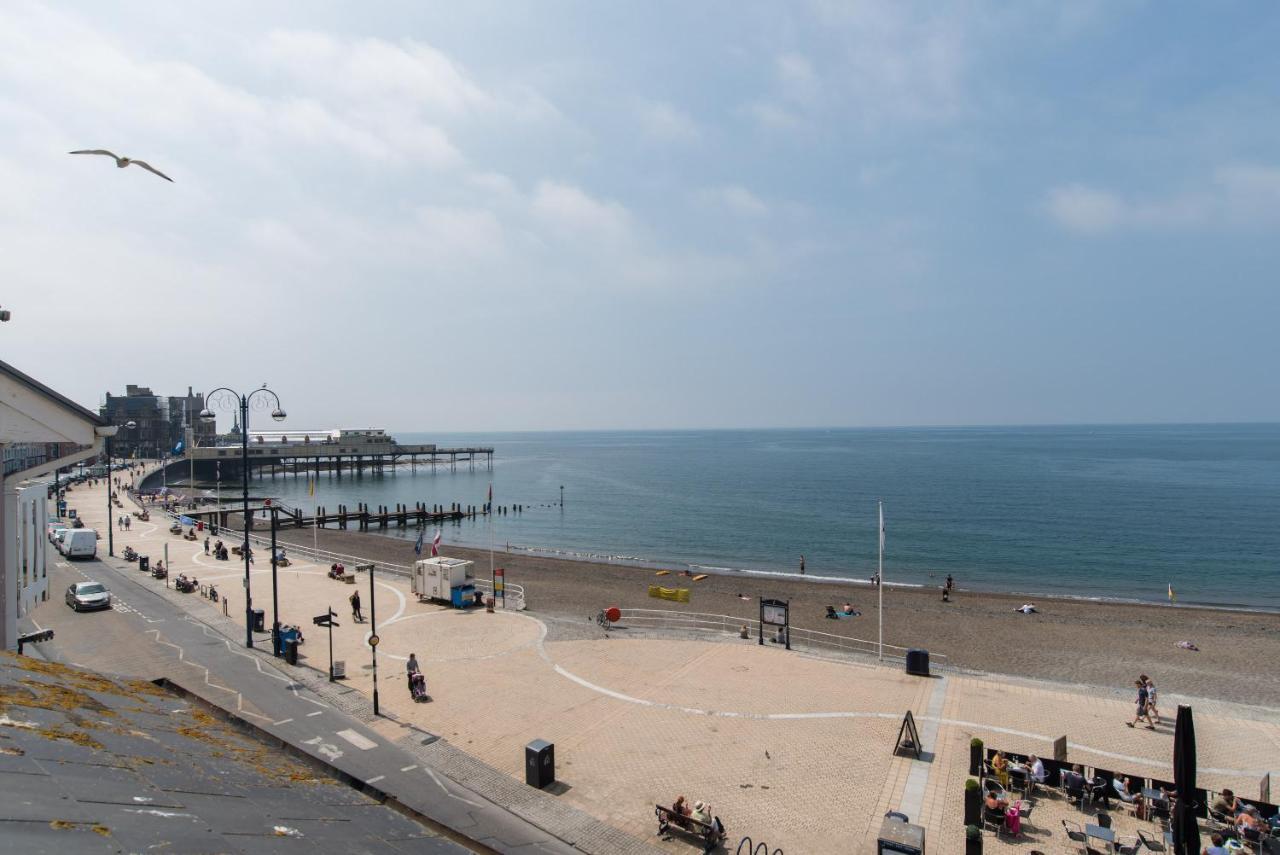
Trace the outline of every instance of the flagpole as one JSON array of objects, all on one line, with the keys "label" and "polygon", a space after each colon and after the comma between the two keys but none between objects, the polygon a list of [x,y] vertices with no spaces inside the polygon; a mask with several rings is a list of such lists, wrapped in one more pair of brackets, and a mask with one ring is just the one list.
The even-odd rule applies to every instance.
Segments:
[{"label": "flagpole", "polygon": [[489,521],[489,551],[491,582],[491,596],[496,606],[496,577],[494,571],[493,538],[493,519],[494,513],[492,484],[489,485],[489,505],[488,509]]},{"label": "flagpole", "polygon": [[313,507],[313,560],[319,563],[318,548],[318,522],[314,500],[316,484],[313,475],[310,484],[310,496]]},{"label": "flagpole", "polygon": [[879,513],[879,556],[877,578],[879,626],[878,649],[878,660],[883,661],[883,620],[884,616],[883,603],[883,568],[884,534],[883,507],[882,501],[878,501]]}]

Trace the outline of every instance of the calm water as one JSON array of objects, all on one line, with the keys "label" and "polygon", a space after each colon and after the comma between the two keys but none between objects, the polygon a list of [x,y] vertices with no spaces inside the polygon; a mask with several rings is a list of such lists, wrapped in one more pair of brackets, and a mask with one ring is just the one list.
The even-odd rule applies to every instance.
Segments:
[{"label": "calm water", "polygon": [[[321,476],[314,500],[307,497],[305,479],[281,476],[257,487],[297,506],[407,502],[482,504],[491,480],[497,505],[526,504],[525,513],[495,519],[494,541],[576,554],[763,571],[794,572],[803,553],[809,575],[868,578],[876,564],[876,499],[884,499],[887,536],[885,576],[888,581],[933,584],[951,572],[962,587],[1164,601],[1170,582],[1181,601],[1280,608],[1280,425],[1229,426],[806,430],[496,434],[398,434],[397,439],[450,445],[491,444],[497,449],[494,471],[400,470],[381,476]],[[488,543],[488,525],[481,520],[445,527],[444,542],[476,545]],[[565,489],[565,507],[558,507],[561,484]]]}]

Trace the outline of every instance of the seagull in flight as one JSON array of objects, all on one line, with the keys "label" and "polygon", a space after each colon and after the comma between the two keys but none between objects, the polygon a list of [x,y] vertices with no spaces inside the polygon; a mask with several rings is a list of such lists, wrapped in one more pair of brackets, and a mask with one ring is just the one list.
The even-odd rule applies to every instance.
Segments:
[{"label": "seagull in flight", "polygon": [[80,150],[69,152],[71,154],[80,154],[101,155],[108,156],[114,159],[118,168],[124,168],[131,165],[136,165],[172,183],[173,179],[170,178],[144,161],[119,156],[107,150],[98,149],[94,150]]}]

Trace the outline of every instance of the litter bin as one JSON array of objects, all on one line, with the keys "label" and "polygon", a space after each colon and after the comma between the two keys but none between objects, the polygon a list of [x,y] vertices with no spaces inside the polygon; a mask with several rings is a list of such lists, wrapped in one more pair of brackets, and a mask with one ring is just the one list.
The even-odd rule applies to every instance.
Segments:
[{"label": "litter bin", "polygon": [[149,572],[149,556],[139,556],[138,561],[138,569],[143,572]]},{"label": "litter bin", "polygon": [[887,817],[882,820],[877,842],[877,855],[884,855],[884,853],[904,853],[904,855],[925,855],[925,831],[923,827]]},{"label": "litter bin", "polygon": [[526,784],[541,789],[555,783],[554,744],[547,741],[539,739],[526,744]]},{"label": "litter bin", "polygon": [[287,664],[293,665],[297,665],[298,659],[298,643],[295,637],[289,637],[284,640],[284,657]]},{"label": "litter bin", "polygon": [[253,631],[257,632],[261,632],[265,631],[265,612],[261,609],[252,609]]},{"label": "litter bin", "polygon": [[929,676],[930,672],[929,663],[929,654],[927,650],[921,649],[908,649],[906,656],[906,664],[905,669],[907,674],[921,676]]}]

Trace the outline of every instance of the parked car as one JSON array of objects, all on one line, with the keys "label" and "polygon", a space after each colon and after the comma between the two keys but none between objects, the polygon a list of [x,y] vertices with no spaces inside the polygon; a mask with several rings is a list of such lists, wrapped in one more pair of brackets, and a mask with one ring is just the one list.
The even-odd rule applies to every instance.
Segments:
[{"label": "parked car", "polygon": [[111,595],[106,586],[98,582],[78,582],[69,586],[66,593],[66,603],[75,611],[111,608]]},{"label": "parked car", "polygon": [[69,527],[66,523],[59,521],[48,524],[48,537],[51,542],[56,543],[59,539],[61,532],[66,531]]}]

